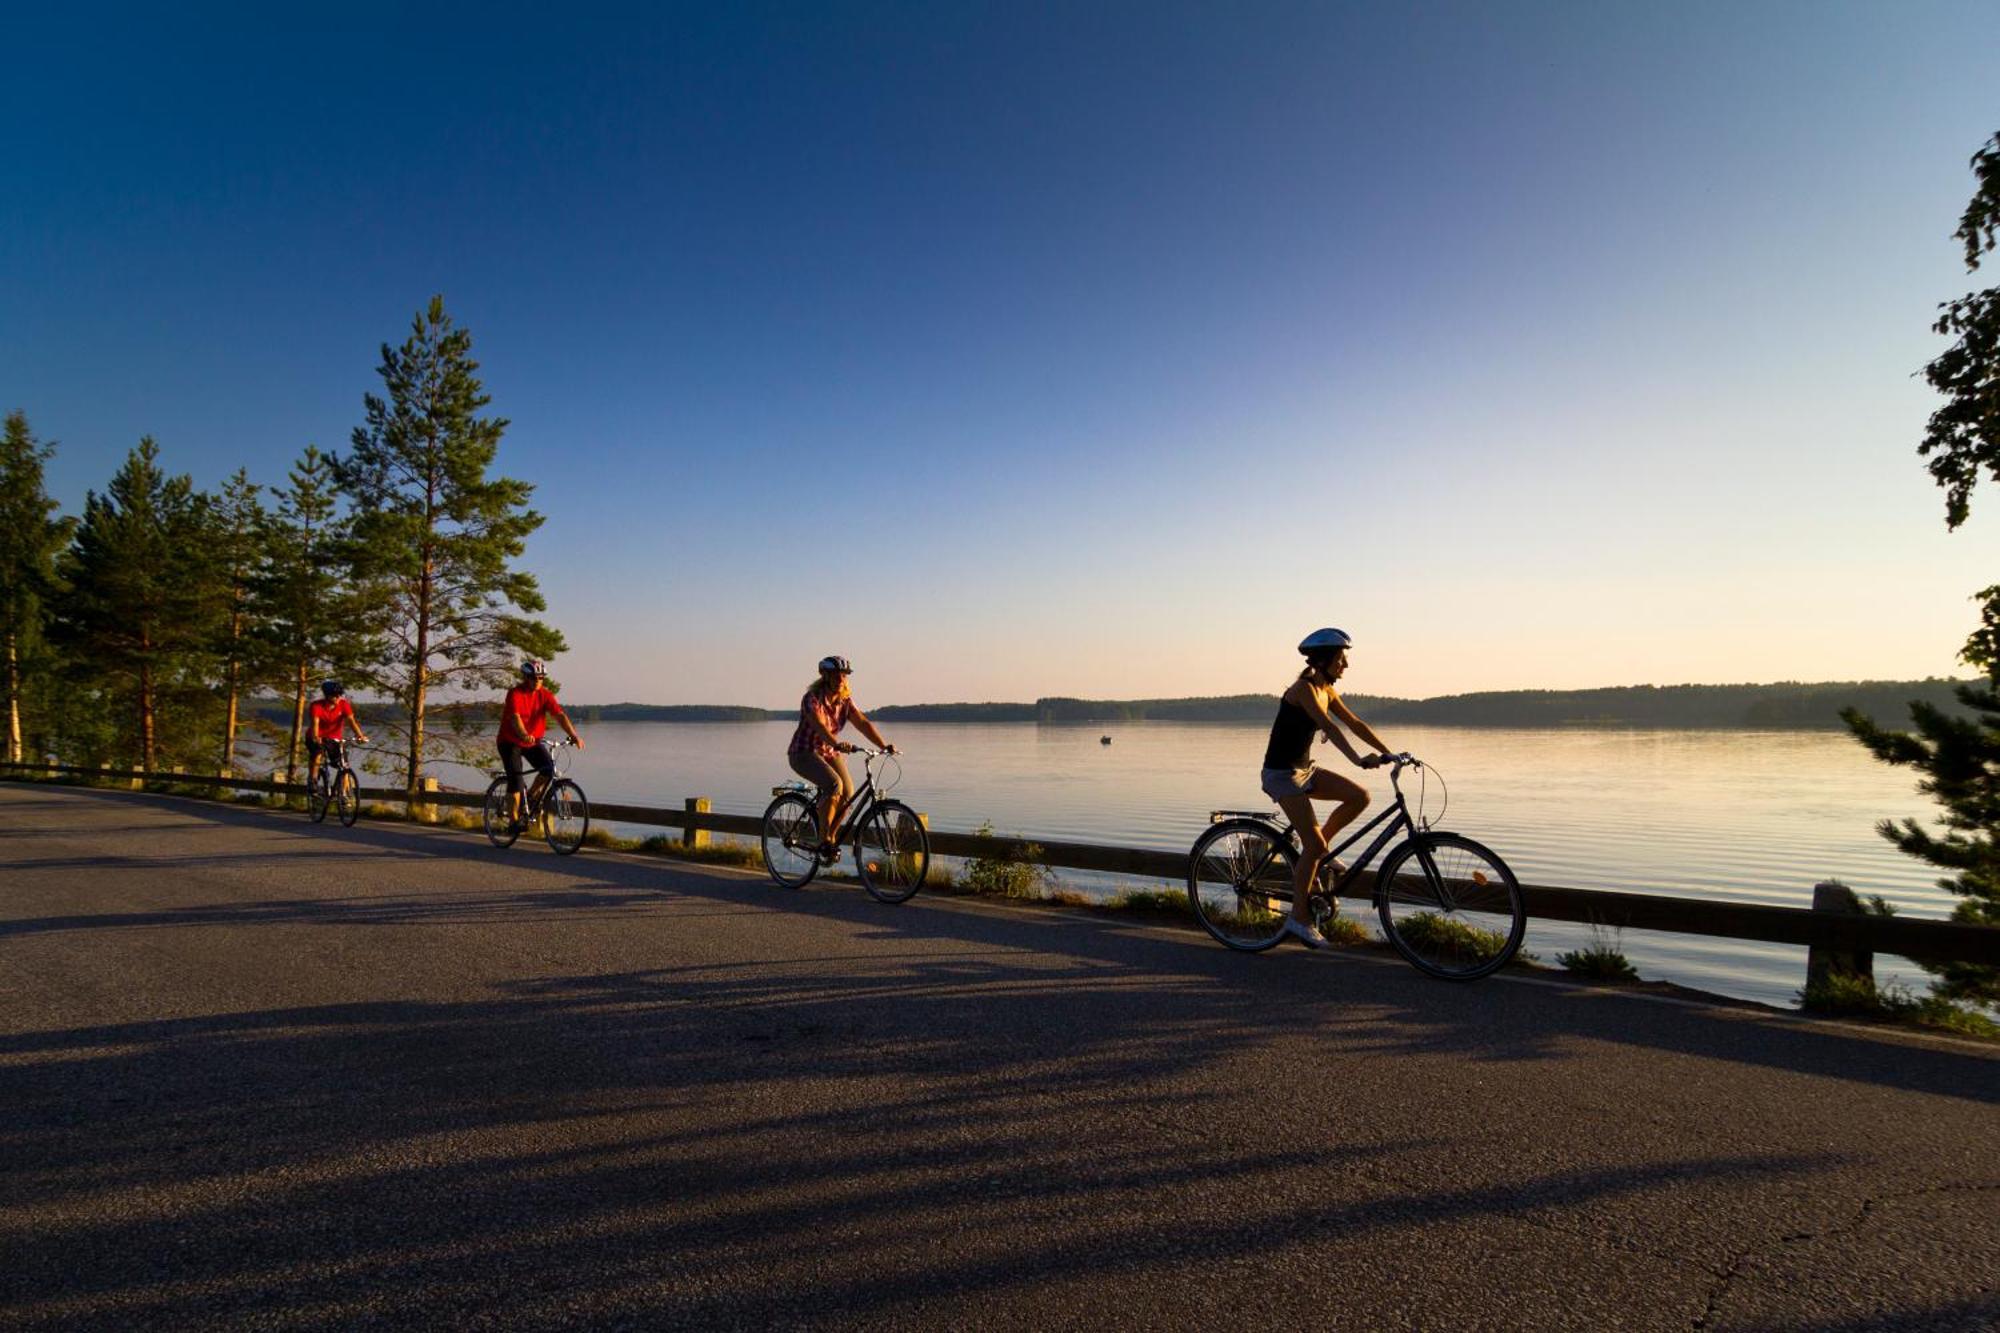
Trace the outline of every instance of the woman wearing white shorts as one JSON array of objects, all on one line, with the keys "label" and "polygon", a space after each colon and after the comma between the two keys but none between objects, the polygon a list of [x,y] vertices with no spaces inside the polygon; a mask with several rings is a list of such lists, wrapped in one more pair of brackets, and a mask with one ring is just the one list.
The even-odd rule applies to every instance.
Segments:
[{"label": "woman wearing white shorts", "polygon": [[[1314,735],[1323,735],[1357,765],[1373,769],[1391,751],[1343,702],[1333,686],[1346,670],[1350,636],[1338,629],[1323,628],[1307,636],[1298,647],[1307,665],[1281,697],[1264,760],[1261,788],[1280,805],[1299,837],[1302,851],[1296,866],[1293,910],[1284,929],[1312,949],[1327,943],[1310,920],[1309,894],[1319,867],[1336,835],[1368,806],[1369,793],[1352,779],[1317,767],[1310,758]],[[1378,753],[1362,757],[1341,731],[1342,724]],[[1316,819],[1313,800],[1336,802],[1323,823]]]}]

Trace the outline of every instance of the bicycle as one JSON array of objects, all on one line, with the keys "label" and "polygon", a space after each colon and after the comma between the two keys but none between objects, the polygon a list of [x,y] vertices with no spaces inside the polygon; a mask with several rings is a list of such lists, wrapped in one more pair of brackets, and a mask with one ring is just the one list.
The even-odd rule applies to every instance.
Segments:
[{"label": "bicycle", "polygon": [[513,819],[505,772],[495,777],[485,792],[483,813],[484,831],[494,846],[504,849],[511,846],[529,825],[538,821],[547,843],[559,855],[571,855],[581,847],[589,828],[589,802],[578,784],[566,776],[570,758],[562,753],[574,743],[561,739],[542,741],[556,761],[555,775],[544,784],[538,780],[530,785],[522,799],[523,818],[517,821]]},{"label": "bicycle", "polygon": [[761,843],[766,869],[780,887],[801,889],[815,877],[822,864],[819,851],[822,842],[836,845],[851,832],[856,867],[864,889],[881,903],[903,903],[917,892],[927,875],[930,853],[927,830],[918,814],[904,803],[884,797],[900,780],[900,763],[894,779],[876,780],[876,761],[891,756],[888,750],[860,749],[864,757],[864,781],[848,801],[847,810],[831,836],[821,839],[814,793],[805,783],[796,781],[772,788],[774,799],[763,815]]},{"label": "bicycle", "polygon": [[[1321,864],[1308,902],[1316,927],[1328,925],[1337,912],[1336,900],[1357,884],[1369,863],[1401,832],[1406,840],[1389,852],[1374,878],[1372,897],[1384,935],[1406,961],[1433,978],[1467,981],[1487,976],[1511,960],[1519,948],[1527,925],[1524,899],[1514,874],[1494,852],[1469,838],[1435,830],[1432,821],[1411,813],[1399,780],[1405,768],[1425,768],[1408,753],[1390,756],[1394,803],[1333,849]],[[1190,851],[1187,890],[1197,918],[1216,940],[1231,948],[1253,952],[1269,949],[1281,940],[1294,893],[1294,869],[1301,851],[1297,831],[1269,812],[1211,811],[1210,825]],[[1336,880],[1334,858],[1381,827],[1383,831]]]},{"label": "bicycle", "polygon": [[358,780],[348,760],[349,744],[343,740],[322,741],[322,756],[316,772],[308,786],[307,801],[311,822],[317,824],[324,821],[329,808],[335,809],[343,827],[352,827],[358,818],[360,806]]}]

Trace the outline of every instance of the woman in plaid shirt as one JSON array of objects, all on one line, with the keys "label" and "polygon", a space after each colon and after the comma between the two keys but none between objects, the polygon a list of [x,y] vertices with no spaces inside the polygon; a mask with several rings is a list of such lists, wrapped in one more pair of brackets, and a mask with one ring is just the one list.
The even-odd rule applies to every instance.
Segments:
[{"label": "woman in plaid shirt", "polygon": [[817,852],[822,863],[832,864],[839,852],[830,835],[838,827],[837,820],[853,791],[853,782],[842,755],[860,748],[838,740],[839,733],[849,721],[879,748],[893,754],[897,748],[887,742],[853,701],[847,679],[853,668],[845,657],[829,656],[819,661],[819,678],[809,687],[801,701],[801,719],[788,748],[788,761],[795,772],[812,782],[819,791],[817,806],[822,840]]}]

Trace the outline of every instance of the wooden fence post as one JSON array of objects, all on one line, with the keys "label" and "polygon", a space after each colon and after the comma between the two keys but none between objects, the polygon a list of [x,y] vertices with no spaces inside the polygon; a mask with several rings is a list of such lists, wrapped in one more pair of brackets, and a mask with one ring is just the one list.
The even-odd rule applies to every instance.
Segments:
[{"label": "wooden fence post", "polygon": [[144,786],[144,780],[140,775],[144,771],[136,766],[130,769],[129,788],[133,791],[142,791]]},{"label": "wooden fence post", "polygon": [[[435,803],[428,801],[412,804],[411,813],[417,821],[426,824],[434,824],[438,822],[438,808]],[[421,790],[426,793],[436,793],[439,789],[439,781],[433,777],[426,777],[421,780]]]},{"label": "wooden fence post", "polygon": [[[1809,945],[1807,987],[1809,991],[1838,975],[1857,979],[1873,985],[1873,951],[1838,949],[1827,946]],[[1852,889],[1838,881],[1827,881],[1814,885],[1812,911],[1865,916],[1866,910],[1858,896]]]},{"label": "wooden fence post", "polygon": [[684,807],[688,820],[684,828],[683,845],[689,850],[708,847],[711,839],[709,831],[695,827],[695,816],[710,813],[712,807],[710,798],[702,797],[685,798]]}]

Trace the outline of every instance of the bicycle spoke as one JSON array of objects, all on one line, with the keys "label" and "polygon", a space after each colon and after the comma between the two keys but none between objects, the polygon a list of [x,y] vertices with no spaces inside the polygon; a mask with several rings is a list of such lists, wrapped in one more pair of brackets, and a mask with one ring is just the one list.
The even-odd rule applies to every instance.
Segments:
[{"label": "bicycle spoke", "polygon": [[553,783],[544,796],[541,817],[544,836],[554,850],[565,855],[575,852],[582,844],[587,833],[589,822],[588,804],[580,787],[572,780],[564,779]]},{"label": "bicycle spoke", "polygon": [[874,897],[886,902],[903,902],[921,887],[928,868],[928,837],[915,813],[902,806],[892,804],[875,807],[862,822],[855,838],[856,866],[865,887]]},{"label": "bicycle spoke", "polygon": [[1429,864],[1411,843],[1390,856],[1379,888],[1380,914],[1385,934],[1410,962],[1431,975],[1453,979],[1470,979],[1487,974],[1505,964],[1518,947],[1525,924],[1525,909],[1513,875],[1493,852],[1453,835],[1428,835],[1422,842]]},{"label": "bicycle spoke", "polygon": [[1294,890],[1292,849],[1270,827],[1249,820],[1218,824],[1202,836],[1191,853],[1188,890],[1192,906],[1205,928],[1219,941],[1234,948],[1249,950],[1268,948],[1281,937]]},{"label": "bicycle spoke", "polygon": [[817,848],[819,843],[817,820],[812,802],[803,793],[787,793],[777,798],[766,811],[762,833],[762,848],[767,869],[777,883],[784,887],[797,888],[809,881],[818,870]]}]

